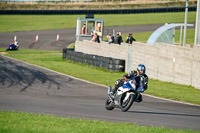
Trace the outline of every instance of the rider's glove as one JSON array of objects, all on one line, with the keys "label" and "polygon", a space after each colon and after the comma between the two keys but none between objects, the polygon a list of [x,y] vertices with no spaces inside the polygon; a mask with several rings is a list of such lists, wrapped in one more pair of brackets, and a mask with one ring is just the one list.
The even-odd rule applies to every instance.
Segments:
[{"label": "rider's glove", "polygon": [[124,76],[123,77],[123,78],[126,82],[128,79]]},{"label": "rider's glove", "polygon": [[134,77],[138,75],[137,73],[138,72],[134,70],[133,72],[132,70],[132,74]]}]

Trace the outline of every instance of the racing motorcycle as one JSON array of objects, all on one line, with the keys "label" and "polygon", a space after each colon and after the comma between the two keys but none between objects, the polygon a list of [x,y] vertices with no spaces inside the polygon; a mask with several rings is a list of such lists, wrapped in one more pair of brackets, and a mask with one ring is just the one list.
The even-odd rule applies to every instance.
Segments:
[{"label": "racing motorcycle", "polygon": [[111,98],[110,91],[111,93],[112,88],[110,85],[108,88],[107,94],[108,96],[106,103],[105,104],[105,108],[108,110],[113,110],[116,106],[116,108],[120,108],[122,112],[125,112],[129,110],[133,103],[138,97],[139,95],[136,90],[136,84],[135,80],[132,80],[125,82],[122,86],[118,88],[114,94],[114,98]]},{"label": "racing motorcycle", "polygon": [[18,42],[15,42],[16,44],[13,43],[9,44],[8,48],[5,50],[8,51],[18,50],[19,48]]}]

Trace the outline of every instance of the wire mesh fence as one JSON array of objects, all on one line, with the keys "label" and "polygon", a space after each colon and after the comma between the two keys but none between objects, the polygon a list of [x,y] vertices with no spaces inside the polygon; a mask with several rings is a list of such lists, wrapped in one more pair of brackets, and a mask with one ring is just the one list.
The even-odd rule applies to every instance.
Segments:
[{"label": "wire mesh fence", "polygon": [[[123,9],[132,9],[157,8],[176,7],[185,7],[185,0],[0,0],[0,9],[3,10],[82,10],[80,9],[89,10],[104,10]],[[196,6],[197,0],[190,0],[189,2],[189,6]],[[128,10],[125,12],[129,13],[133,13]],[[120,11],[116,13],[121,13],[121,11]]]},{"label": "wire mesh fence", "polygon": [[[138,4],[141,4],[139,3],[143,4],[148,3],[146,4],[155,3],[160,3],[173,2],[177,2],[186,1],[184,0],[0,0],[0,1],[4,1],[8,2],[10,1],[14,2],[12,1],[19,2],[38,2],[42,1],[49,2],[53,2],[51,1],[56,2],[56,1],[59,2],[130,2]],[[196,0],[189,0],[192,1],[198,1]]]}]

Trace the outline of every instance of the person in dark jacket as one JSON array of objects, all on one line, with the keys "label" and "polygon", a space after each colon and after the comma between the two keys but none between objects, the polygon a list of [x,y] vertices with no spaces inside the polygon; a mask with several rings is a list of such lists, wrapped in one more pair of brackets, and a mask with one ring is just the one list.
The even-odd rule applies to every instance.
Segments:
[{"label": "person in dark jacket", "polygon": [[132,44],[133,41],[136,41],[135,38],[134,39],[131,33],[130,32],[126,40],[126,43]]},{"label": "person in dark jacket", "polygon": [[122,34],[123,33],[119,32],[119,38],[118,43],[120,46],[123,41],[122,36]]},{"label": "person in dark jacket", "polygon": [[95,34],[95,42],[100,43],[100,38],[98,34],[96,32]]},{"label": "person in dark jacket", "polygon": [[92,40],[90,41],[100,43],[100,38],[98,34],[96,33],[95,32],[92,36]]},{"label": "person in dark jacket", "polygon": [[121,37],[121,32],[117,32],[116,36],[114,38],[114,43],[117,44],[121,45],[121,42],[123,42],[122,35]]}]

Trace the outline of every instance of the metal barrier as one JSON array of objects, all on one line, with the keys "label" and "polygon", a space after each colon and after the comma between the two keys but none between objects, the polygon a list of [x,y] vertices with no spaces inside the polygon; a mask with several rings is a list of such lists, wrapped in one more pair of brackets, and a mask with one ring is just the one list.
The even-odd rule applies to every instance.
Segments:
[{"label": "metal barrier", "polygon": [[[48,15],[67,14],[120,14],[143,13],[152,13],[169,12],[183,12],[185,11],[185,7],[170,7],[166,8],[155,8],[137,9],[130,9],[112,10],[0,10],[0,15],[6,14],[13,15],[21,14],[32,15]],[[196,11],[196,6],[190,6],[189,8],[188,6],[188,11]]]},{"label": "metal barrier", "polygon": [[99,56],[97,55],[85,54],[81,52],[77,52],[73,49],[65,48],[67,49],[63,49],[63,59],[66,59],[71,60],[75,62],[85,63],[86,64],[97,67],[102,68],[104,68],[110,71],[119,72],[125,72],[125,60],[116,59],[107,57]]}]

